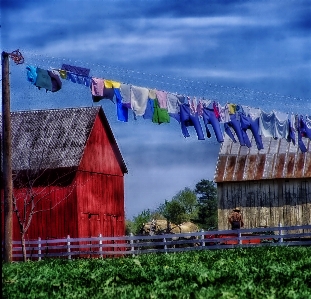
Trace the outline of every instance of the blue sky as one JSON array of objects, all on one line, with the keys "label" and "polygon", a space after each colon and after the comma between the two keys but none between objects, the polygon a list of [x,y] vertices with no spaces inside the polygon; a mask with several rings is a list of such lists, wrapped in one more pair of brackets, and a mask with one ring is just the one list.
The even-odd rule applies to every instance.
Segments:
[{"label": "blue sky", "polygon": [[[58,68],[64,63],[90,68],[91,75],[140,86],[218,100],[220,103],[233,102],[261,108],[266,111],[274,110],[307,114],[311,115],[311,1],[275,0],[242,1],[126,0],[59,0],[43,1],[1,0],[1,50],[9,52],[19,48],[25,58],[25,65],[11,63],[11,110],[20,110],[85,106],[93,105],[89,90],[83,86],[64,81],[62,90],[53,94],[40,91],[26,81],[25,66],[32,65],[47,69],[51,67]],[[143,209],[154,208],[186,187],[194,188],[195,184],[202,179],[213,179],[219,146],[214,137],[201,141],[197,140],[195,130],[189,129],[191,137],[185,139],[182,135],[179,124],[173,119],[170,124],[155,125],[142,119],[130,119],[129,123],[117,122],[114,103],[102,100],[101,104],[107,115],[129,170],[125,178],[125,201],[127,217],[131,218]]]}]

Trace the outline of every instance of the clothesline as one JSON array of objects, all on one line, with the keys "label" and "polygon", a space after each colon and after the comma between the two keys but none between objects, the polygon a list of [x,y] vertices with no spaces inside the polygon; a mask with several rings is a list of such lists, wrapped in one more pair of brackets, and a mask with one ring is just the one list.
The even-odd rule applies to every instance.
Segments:
[{"label": "clothesline", "polygon": [[[299,149],[303,152],[307,151],[302,139],[303,137],[311,139],[311,117],[290,113],[281,113],[274,110],[268,113],[258,108],[227,102],[222,106],[218,101],[175,93],[129,84],[97,77],[89,76],[90,69],[63,64],[61,68],[53,68],[49,71],[31,66],[26,67],[28,81],[38,87],[54,92],[60,90],[62,86],[60,78],[89,87],[93,102],[98,102],[103,99],[116,100],[116,114],[119,121],[128,122],[128,111],[133,110],[134,118],[142,117],[158,124],[169,123],[172,117],[180,123],[184,138],[189,137],[188,127],[193,126],[200,141],[211,137],[210,125],[219,144],[224,141],[221,123],[224,128],[225,133],[236,143],[235,136],[242,146],[252,147],[246,131],[250,130],[254,137],[258,150],[263,150],[262,137],[283,138],[295,145],[297,133]],[[202,120],[206,133],[204,134],[201,124]]]}]

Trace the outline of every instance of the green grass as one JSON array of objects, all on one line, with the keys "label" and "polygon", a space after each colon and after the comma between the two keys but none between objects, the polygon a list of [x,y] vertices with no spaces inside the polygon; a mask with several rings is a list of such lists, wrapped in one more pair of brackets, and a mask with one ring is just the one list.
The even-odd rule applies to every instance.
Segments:
[{"label": "green grass", "polygon": [[258,248],[196,251],[184,253],[158,254],[148,254],[135,257],[100,259],[83,259],[71,261],[57,259],[35,262],[4,264],[2,268],[2,298],[9,298],[112,298],[116,299],[127,298],[205,298],[249,298],[301,298],[306,299],[311,298],[311,247],[262,247]]}]

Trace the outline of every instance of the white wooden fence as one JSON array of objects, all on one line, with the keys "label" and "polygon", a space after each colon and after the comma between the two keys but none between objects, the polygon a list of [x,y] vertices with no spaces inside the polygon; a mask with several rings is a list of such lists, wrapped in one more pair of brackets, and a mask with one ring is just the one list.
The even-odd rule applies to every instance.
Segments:
[{"label": "white wooden fence", "polygon": [[[106,237],[101,236],[88,238],[70,238],[70,235],[63,239],[35,240],[26,240],[27,259],[36,260],[40,260],[44,258],[61,257],[69,259],[75,258],[104,257],[145,254],[146,253],[174,252],[194,250],[205,250],[241,247],[270,246],[311,246],[311,225],[304,226],[276,227],[249,229],[216,231],[202,231],[193,233],[173,234],[146,236],[136,236]],[[13,241],[13,260],[22,260],[22,250],[20,241]]]}]

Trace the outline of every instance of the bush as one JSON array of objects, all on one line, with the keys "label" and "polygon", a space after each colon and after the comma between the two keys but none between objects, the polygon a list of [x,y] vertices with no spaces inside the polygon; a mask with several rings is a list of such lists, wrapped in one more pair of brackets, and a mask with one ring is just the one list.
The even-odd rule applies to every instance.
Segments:
[{"label": "bush", "polygon": [[311,280],[311,247],[255,247],[257,248],[196,251],[180,253],[162,254],[147,254],[135,257],[100,259],[69,260],[54,259],[37,262],[3,264],[2,269],[2,297],[11,299],[20,298],[151,298],[254,298],[310,298]]}]

